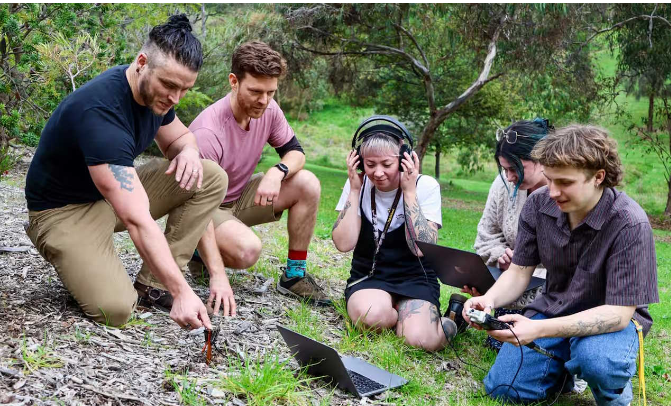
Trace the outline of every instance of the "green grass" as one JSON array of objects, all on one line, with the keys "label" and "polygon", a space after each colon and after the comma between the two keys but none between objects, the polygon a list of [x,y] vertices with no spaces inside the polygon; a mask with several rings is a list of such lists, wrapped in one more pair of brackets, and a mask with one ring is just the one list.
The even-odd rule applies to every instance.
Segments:
[{"label": "green grass", "polygon": [[237,359],[231,362],[226,372],[215,386],[224,391],[244,399],[249,406],[261,406],[273,404],[286,405],[311,405],[309,398],[312,390],[307,385],[316,378],[308,376],[302,369],[297,376],[287,365],[287,361],[281,361],[278,354],[273,354],[246,361],[244,365]]},{"label": "green grass", "polygon": [[21,343],[21,355],[24,366],[24,373],[31,373],[43,368],[59,368],[63,367],[62,361],[56,356],[54,351],[48,343],[46,331],[45,333],[43,343],[29,346],[24,336]]},{"label": "green grass", "polygon": [[198,385],[195,379],[191,379],[184,375],[172,372],[170,368],[165,370],[165,376],[167,381],[172,387],[177,394],[180,404],[194,406],[204,406],[208,404],[207,401],[200,396],[202,390]]},{"label": "green grass", "polygon": [[319,341],[323,341],[323,324],[314,306],[306,302],[300,302],[293,307],[286,310],[286,314],[290,320],[288,327],[299,333],[313,338]]}]

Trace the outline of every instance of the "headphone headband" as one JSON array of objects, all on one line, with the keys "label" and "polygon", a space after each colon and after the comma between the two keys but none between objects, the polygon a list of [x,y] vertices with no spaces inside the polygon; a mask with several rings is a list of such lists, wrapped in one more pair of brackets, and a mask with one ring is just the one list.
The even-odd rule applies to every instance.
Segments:
[{"label": "headphone headband", "polygon": [[[380,132],[392,136],[401,140],[406,139],[409,141],[411,149],[414,149],[414,142],[410,133],[402,123],[392,117],[384,115],[374,115],[362,121],[362,122],[357,129],[352,140],[352,148],[355,149],[357,141],[365,139],[367,135],[373,132]],[[362,131],[365,126],[374,121],[385,121],[394,125],[396,127],[393,127],[387,124],[380,124],[369,127]]]}]

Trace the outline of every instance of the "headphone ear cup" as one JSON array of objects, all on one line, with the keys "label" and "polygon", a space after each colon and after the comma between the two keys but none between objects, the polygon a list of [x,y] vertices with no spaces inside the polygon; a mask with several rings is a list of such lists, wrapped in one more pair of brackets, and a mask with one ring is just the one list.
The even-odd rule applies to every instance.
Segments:
[{"label": "headphone ear cup", "polygon": [[363,160],[361,156],[360,150],[360,146],[356,148],[356,152],[359,158],[359,162],[357,166],[357,168],[360,172],[364,172],[364,165]]},{"label": "headphone ear cup", "polygon": [[412,156],[412,150],[409,145],[405,144],[402,144],[399,153],[399,171],[402,172],[404,171],[403,167],[401,164],[401,162],[404,157],[404,153],[408,152],[407,153],[411,156]]}]

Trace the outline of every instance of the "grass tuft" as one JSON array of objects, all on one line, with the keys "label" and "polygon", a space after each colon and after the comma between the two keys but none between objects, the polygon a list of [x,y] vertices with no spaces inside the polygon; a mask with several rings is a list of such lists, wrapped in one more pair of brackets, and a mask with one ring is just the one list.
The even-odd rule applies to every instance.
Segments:
[{"label": "grass tuft", "polygon": [[289,405],[311,405],[310,398],[312,391],[308,385],[317,378],[307,376],[303,369],[296,376],[288,365],[288,361],[281,361],[278,354],[266,355],[243,365],[237,358],[229,364],[228,373],[222,376],[217,385],[220,389],[242,398],[251,406],[263,406],[272,404]]},{"label": "grass tuft", "polygon": [[165,370],[165,374],[167,382],[174,390],[177,394],[180,404],[195,406],[204,406],[208,404],[200,395],[201,394],[201,390],[195,379],[191,379],[184,375],[172,372],[170,368]]},{"label": "grass tuft", "polygon": [[28,344],[24,334],[21,344],[21,354],[24,365],[24,372],[34,372],[39,369],[44,368],[59,368],[63,367],[63,363],[61,361],[54,353],[53,349],[48,344],[46,331],[45,333],[43,344],[28,345]]}]

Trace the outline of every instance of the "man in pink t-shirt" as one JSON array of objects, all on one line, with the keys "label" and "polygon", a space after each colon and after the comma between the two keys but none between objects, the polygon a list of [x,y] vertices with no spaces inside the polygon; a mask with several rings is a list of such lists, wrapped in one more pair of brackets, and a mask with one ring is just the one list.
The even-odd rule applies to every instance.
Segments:
[{"label": "man in pink t-shirt", "polygon": [[[289,212],[287,221],[289,241],[287,265],[278,283],[277,289],[282,293],[313,301],[318,304],[330,304],[329,300],[312,276],[306,272],[307,250],[313,234],[320,195],[320,184],[315,175],[304,169],[305,157],[303,150],[279,106],[273,99],[280,78],[286,72],[286,64],[281,55],[262,42],[249,42],[239,46],[233,53],[229,82],[232,89],[230,93],[204,110],[188,128],[195,134],[202,158],[214,160],[227,172],[229,180],[227,195],[213,218],[217,245],[226,266],[239,269],[253,266],[260,256],[261,241],[249,227],[278,220],[285,209]],[[266,173],[253,174],[266,142],[275,148],[281,160]],[[191,271],[200,270],[205,266],[196,254],[190,264]]]}]

